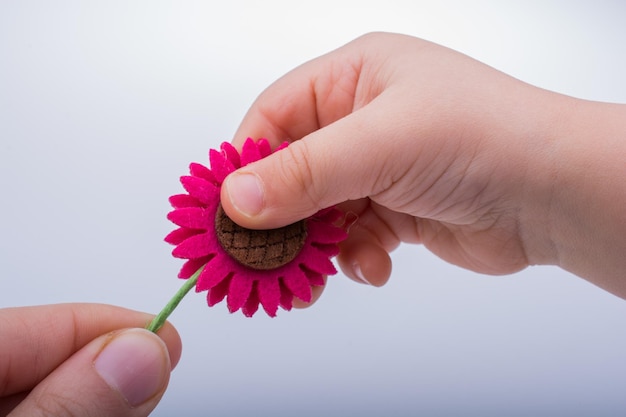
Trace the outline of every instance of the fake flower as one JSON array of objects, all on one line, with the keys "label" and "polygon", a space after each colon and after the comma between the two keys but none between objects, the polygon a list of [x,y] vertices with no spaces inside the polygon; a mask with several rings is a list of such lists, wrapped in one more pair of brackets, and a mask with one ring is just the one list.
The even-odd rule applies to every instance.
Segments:
[{"label": "fake flower", "polygon": [[[278,229],[262,230],[252,230],[241,227],[228,218],[220,204],[220,192],[222,184],[226,177],[237,169],[270,155],[272,151],[267,140],[254,141],[250,138],[244,143],[241,154],[229,143],[222,143],[219,150],[209,150],[210,169],[198,163],[190,163],[190,175],[181,177],[181,182],[187,193],[170,196],[170,202],[174,209],[166,217],[179,227],[166,236],[165,241],[175,246],[172,255],[186,260],[179,273],[179,278],[188,280],[179,292],[184,291],[181,297],[195,285],[196,292],[207,291],[207,302],[211,307],[225,299],[230,312],[242,311],[245,316],[252,317],[261,305],[269,316],[274,317],[279,307],[290,311],[294,296],[308,303],[312,296],[311,287],[324,285],[324,276],[336,273],[336,269],[330,259],[338,253],[338,243],[347,237],[345,230],[335,224],[341,219],[341,212],[334,208],[325,209],[306,219]],[[277,151],[287,147],[285,142]],[[172,307],[178,305],[179,298]]]}]

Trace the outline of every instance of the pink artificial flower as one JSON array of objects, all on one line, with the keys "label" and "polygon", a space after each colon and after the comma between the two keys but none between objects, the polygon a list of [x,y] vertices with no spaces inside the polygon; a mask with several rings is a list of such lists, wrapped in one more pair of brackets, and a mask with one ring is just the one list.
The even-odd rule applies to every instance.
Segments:
[{"label": "pink artificial flower", "polygon": [[[196,283],[196,292],[207,291],[208,306],[213,306],[226,298],[229,311],[234,312],[241,309],[244,315],[250,317],[257,311],[260,303],[269,316],[274,317],[279,306],[286,310],[291,310],[294,296],[306,302],[310,301],[312,296],[311,287],[324,285],[323,277],[337,272],[330,259],[338,253],[338,243],[347,237],[346,232],[335,224],[341,217],[341,212],[334,208],[325,209],[306,219],[278,229],[264,230],[250,230],[237,225],[225,215],[220,203],[220,188],[226,176],[241,167],[272,154],[268,140],[262,139],[256,142],[249,138],[244,144],[241,154],[229,143],[222,143],[220,150],[209,150],[210,169],[194,162],[190,166],[190,175],[181,177],[181,182],[187,193],[171,196],[169,201],[174,208],[168,215],[168,219],[180,227],[166,236],[165,241],[176,246],[172,255],[187,260],[179,272],[179,278],[188,279],[204,266]],[[284,143],[277,151],[288,145]]]}]

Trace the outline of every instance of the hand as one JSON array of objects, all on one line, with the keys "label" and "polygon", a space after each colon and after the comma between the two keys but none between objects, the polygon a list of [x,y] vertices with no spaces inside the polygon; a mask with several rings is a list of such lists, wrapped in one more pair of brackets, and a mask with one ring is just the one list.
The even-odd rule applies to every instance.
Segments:
[{"label": "hand", "polygon": [[[557,264],[621,296],[626,296],[626,281],[622,276],[626,266],[626,220],[619,208],[626,206],[626,164],[622,163],[626,150],[626,112],[623,106],[586,102],[533,87],[452,50],[412,37],[390,34],[370,34],[292,71],[264,91],[249,110],[235,135],[238,147],[246,137],[267,137],[276,145],[285,139],[294,143],[286,149],[239,170],[227,178],[222,188],[222,203],[227,214],[240,225],[250,228],[276,228],[310,215],[321,208],[336,204],[356,218],[337,260],[347,276],[376,285],[383,285],[390,275],[391,263],[388,253],[402,242],[420,243],[445,260],[477,272],[492,274],[509,274],[532,264]],[[607,178],[614,187],[597,187]]]},{"label": "hand", "polygon": [[0,309],[0,391],[0,415],[23,416],[147,416],[155,407],[165,391],[171,371],[181,357],[181,342],[177,332],[170,324],[166,324],[157,336],[141,328],[151,319],[150,315],[107,305],[87,304],[63,304],[57,305]]}]

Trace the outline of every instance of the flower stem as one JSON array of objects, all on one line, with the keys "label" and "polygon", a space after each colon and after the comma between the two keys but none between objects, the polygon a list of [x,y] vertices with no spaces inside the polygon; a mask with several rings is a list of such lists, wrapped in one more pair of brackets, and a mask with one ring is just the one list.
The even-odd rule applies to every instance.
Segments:
[{"label": "flower stem", "polygon": [[146,329],[155,333],[161,328],[170,315],[190,290],[195,286],[199,276],[204,268],[202,265],[191,277],[187,279],[183,285],[175,294],[156,317],[146,326]]}]

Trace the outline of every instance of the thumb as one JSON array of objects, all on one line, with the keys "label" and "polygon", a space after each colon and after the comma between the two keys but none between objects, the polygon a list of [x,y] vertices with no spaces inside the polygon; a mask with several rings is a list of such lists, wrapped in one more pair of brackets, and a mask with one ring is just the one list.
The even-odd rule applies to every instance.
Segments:
[{"label": "thumb", "polygon": [[35,387],[23,401],[13,411],[12,416],[27,416],[31,417],[55,415],[72,416],[147,416],[155,407],[163,394],[169,380],[171,365],[166,345],[159,337],[144,329],[129,329],[102,336],[89,343],[67,360]]},{"label": "thumb", "polygon": [[[264,229],[280,227],[305,218],[324,208],[349,200],[354,200],[372,195],[383,190],[386,178],[392,176],[391,168],[385,164],[389,156],[377,151],[385,138],[376,127],[382,125],[371,119],[377,117],[372,104],[291,144],[287,147],[264,158],[241,168],[228,176],[222,185],[221,202],[226,214],[234,221],[244,227],[255,229]],[[388,147],[384,149],[388,155],[393,151]],[[388,128],[383,134],[389,136]]]}]

